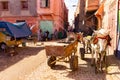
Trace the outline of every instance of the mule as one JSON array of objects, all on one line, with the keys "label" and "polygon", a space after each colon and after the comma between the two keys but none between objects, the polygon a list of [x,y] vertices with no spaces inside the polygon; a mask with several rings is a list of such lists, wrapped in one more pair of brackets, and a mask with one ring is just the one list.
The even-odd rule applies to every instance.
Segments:
[{"label": "mule", "polygon": [[91,45],[92,55],[91,53],[92,57],[92,60],[91,61],[92,65],[95,65],[95,72],[97,73],[99,71],[103,71],[103,69],[104,67],[106,72],[107,70],[106,71],[107,67],[106,56],[106,51],[108,47],[109,44],[110,46],[110,41],[111,39],[109,35],[109,31],[106,31],[105,29],[101,29],[97,31],[94,31],[91,41]]}]

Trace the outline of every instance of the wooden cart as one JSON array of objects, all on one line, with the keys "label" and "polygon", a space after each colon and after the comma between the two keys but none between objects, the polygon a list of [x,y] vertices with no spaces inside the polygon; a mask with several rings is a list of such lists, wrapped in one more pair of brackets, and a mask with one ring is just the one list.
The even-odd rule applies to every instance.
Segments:
[{"label": "wooden cart", "polygon": [[48,62],[47,60],[48,67],[49,65],[52,69],[54,67],[57,61],[61,61],[62,59],[62,61],[66,60],[64,59],[68,57],[70,65],[70,67],[72,70],[73,71],[77,70],[78,66],[78,57],[76,53],[77,52],[78,40],[75,40],[75,41],[66,46],[45,46],[46,54],[48,57]]}]

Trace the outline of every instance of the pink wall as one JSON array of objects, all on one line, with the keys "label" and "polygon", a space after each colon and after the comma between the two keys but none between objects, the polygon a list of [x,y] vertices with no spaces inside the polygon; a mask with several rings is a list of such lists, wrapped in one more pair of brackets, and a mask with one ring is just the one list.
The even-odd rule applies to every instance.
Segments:
[{"label": "pink wall", "polygon": [[110,4],[109,9],[109,15],[108,13],[109,17],[109,21],[107,22],[109,22],[109,26],[108,27],[110,30],[110,35],[112,38],[112,42],[111,40],[112,45],[110,51],[111,49],[111,52],[115,50],[116,50],[117,41],[116,43],[117,39],[116,41],[117,37],[117,1],[114,1]]},{"label": "pink wall", "polygon": [[[65,10],[67,10],[67,8],[64,8],[64,0],[50,0],[50,8],[40,8],[40,0],[28,0],[29,2],[29,9],[25,11],[24,10],[20,10],[20,4],[19,0],[17,0],[17,2],[15,1],[16,5],[18,5],[18,7],[16,7],[13,5],[12,5],[13,2],[14,0],[10,0],[8,1],[12,4],[10,6],[11,6],[15,7],[14,8],[14,13],[16,13],[16,14],[13,14],[11,10],[10,12],[11,8],[10,10],[5,12],[1,11],[0,12],[1,19],[0,20],[2,20],[12,22],[16,22],[16,20],[24,20],[31,26],[35,24],[35,26],[32,31],[34,32],[32,33],[36,33],[39,25],[39,22],[42,20],[52,20],[54,23],[54,27],[55,29],[59,29],[60,27],[63,28],[64,26],[64,18],[65,20],[64,16],[65,18],[64,14],[66,14],[67,17],[68,15],[68,13],[66,12],[64,13]],[[18,11],[21,13],[17,13]]]},{"label": "pink wall", "polygon": [[64,26],[64,9],[67,9],[65,8],[64,7],[64,0],[50,0],[50,8],[40,8],[40,3],[39,5],[40,1],[41,0],[37,0],[39,1],[36,3],[38,3],[37,8],[38,13],[40,17],[40,20],[53,20],[54,22],[54,28],[57,29],[65,27]]},{"label": "pink wall", "polygon": [[[17,21],[15,20],[25,20],[30,27],[35,24],[36,24],[36,28],[35,26],[32,30],[34,34],[37,30],[37,21],[36,23],[37,19],[36,15],[37,17],[36,6],[36,0],[32,1],[34,0],[28,0],[28,9],[26,10],[21,10],[21,6],[20,1],[22,0],[6,0],[9,1],[9,6],[8,7],[9,9],[5,11],[2,11],[1,7],[2,8],[1,6],[0,9],[0,20],[5,21],[11,22],[14,23]],[[0,1],[4,1],[2,0],[0,0]]]}]

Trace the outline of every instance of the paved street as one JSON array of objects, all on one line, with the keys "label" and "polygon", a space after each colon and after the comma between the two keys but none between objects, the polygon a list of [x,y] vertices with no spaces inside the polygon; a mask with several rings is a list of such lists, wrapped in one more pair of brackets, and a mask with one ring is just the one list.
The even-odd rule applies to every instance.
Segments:
[{"label": "paved street", "polygon": [[[90,54],[86,54],[85,57],[86,58],[85,60],[81,60],[79,55],[79,67],[77,71],[73,72],[70,70],[69,63],[65,62],[57,62],[55,67],[56,68],[52,69],[47,65],[47,58],[45,53],[44,46],[49,44],[50,45],[55,45],[59,43],[53,42],[46,42],[41,44],[41,42],[37,42],[35,46],[33,43],[27,43],[27,47],[21,47],[17,49],[17,50],[19,54],[15,56],[11,57],[1,54],[0,55],[0,80],[120,80],[120,60],[116,59],[113,54],[109,54],[108,57],[108,65],[109,63],[108,70],[107,68],[108,73],[103,73],[95,74],[94,71],[94,67],[91,67],[90,64],[91,55]],[[80,47],[83,45],[79,44],[79,48]]]}]

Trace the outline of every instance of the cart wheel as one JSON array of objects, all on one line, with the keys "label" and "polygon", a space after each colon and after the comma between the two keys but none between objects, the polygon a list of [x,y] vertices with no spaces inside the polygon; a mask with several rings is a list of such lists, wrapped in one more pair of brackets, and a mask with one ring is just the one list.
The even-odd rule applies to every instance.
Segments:
[{"label": "cart wheel", "polygon": [[5,51],[7,49],[7,45],[5,43],[1,43],[0,46],[1,49]]},{"label": "cart wheel", "polygon": [[73,71],[77,70],[78,68],[78,56],[71,56],[70,63],[70,67],[72,70]]},{"label": "cart wheel", "polygon": [[[47,63],[49,67],[53,68],[55,66],[56,62],[53,63],[52,62],[56,60],[56,57],[55,56],[50,56],[50,58],[48,59]],[[52,63],[52,64],[51,63]]]},{"label": "cart wheel", "polygon": [[84,48],[80,48],[80,54],[82,61],[84,59],[85,53],[85,49]]},{"label": "cart wheel", "polygon": [[85,57],[84,53],[81,53],[81,59],[84,60],[84,55]]}]

